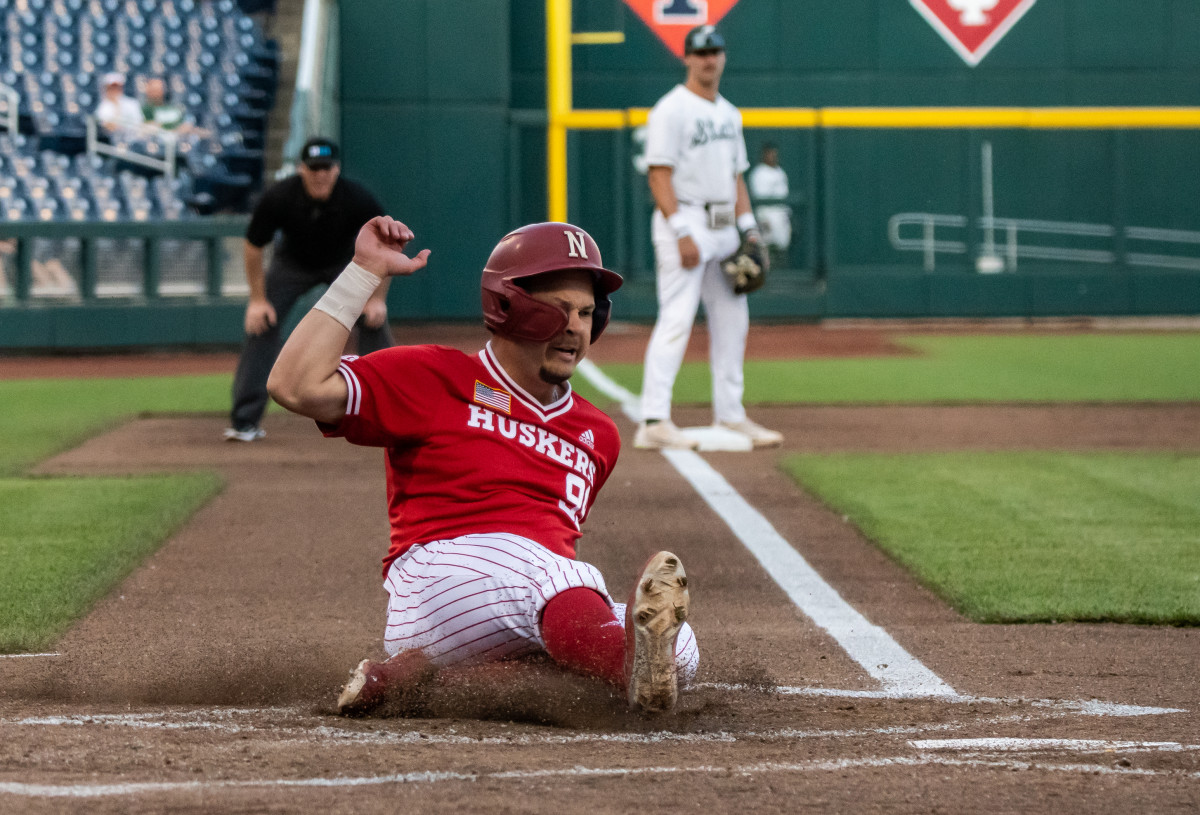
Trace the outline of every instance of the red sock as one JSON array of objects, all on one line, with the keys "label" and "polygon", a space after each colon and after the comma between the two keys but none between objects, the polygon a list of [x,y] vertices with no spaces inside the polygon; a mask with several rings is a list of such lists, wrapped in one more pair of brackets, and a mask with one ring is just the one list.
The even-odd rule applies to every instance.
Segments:
[{"label": "red sock", "polygon": [[548,654],[557,664],[571,671],[599,678],[618,686],[624,686],[625,633],[623,628],[602,596],[591,589],[579,587],[570,589],[555,596],[547,603],[542,616],[542,634]]}]

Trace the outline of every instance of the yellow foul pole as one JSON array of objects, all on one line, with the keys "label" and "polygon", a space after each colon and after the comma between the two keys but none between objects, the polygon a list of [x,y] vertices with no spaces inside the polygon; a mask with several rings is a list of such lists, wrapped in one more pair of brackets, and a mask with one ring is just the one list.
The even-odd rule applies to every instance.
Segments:
[{"label": "yellow foul pole", "polygon": [[552,221],[567,221],[567,131],[566,122],[572,108],[571,24],[571,0],[546,0],[546,101],[548,113],[547,140],[547,173],[548,219]]}]

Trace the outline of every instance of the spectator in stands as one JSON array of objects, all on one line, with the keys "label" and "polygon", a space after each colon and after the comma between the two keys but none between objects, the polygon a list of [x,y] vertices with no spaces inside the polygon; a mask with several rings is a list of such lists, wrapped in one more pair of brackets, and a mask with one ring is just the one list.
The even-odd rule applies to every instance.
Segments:
[{"label": "spectator in stands", "polygon": [[110,133],[125,131],[135,132],[141,129],[144,121],[141,105],[133,98],[124,94],[125,76],[117,72],[109,72],[103,78],[103,96],[95,112],[95,117],[102,127]]},{"label": "spectator in stands", "polygon": [[160,78],[151,78],[145,83],[142,106],[142,114],[145,124],[150,127],[180,135],[194,134],[202,136],[206,133],[196,126],[182,106],[166,100],[166,83]]},{"label": "spectator in stands", "polygon": [[[234,379],[231,425],[224,433],[226,440],[251,442],[264,437],[260,422],[268,404],[267,380],[282,344],[281,328],[296,301],[313,287],[329,285],[353,257],[355,240],[362,224],[385,211],[364,186],[341,177],[338,146],[326,138],[313,138],[302,147],[297,175],[279,182],[267,190],[253,212],[244,243],[244,264],[250,292],[244,323],[245,343]],[[364,354],[394,345],[386,317],[386,283],[374,292],[357,324],[359,353]],[[263,271],[263,249],[279,232],[265,277]]]}]

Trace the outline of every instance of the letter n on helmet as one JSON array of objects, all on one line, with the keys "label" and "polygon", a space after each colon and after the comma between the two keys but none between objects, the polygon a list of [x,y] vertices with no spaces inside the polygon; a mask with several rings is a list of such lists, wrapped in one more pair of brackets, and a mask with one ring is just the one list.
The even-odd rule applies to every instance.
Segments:
[{"label": "letter n on helmet", "polygon": [[566,270],[584,270],[591,273],[594,281],[595,304],[590,341],[595,342],[608,324],[611,311],[610,294],[623,284],[621,276],[603,266],[598,246],[587,232],[574,225],[558,222],[547,222],[524,226],[506,235],[494,248],[482,273],[482,300],[485,323],[489,329],[509,337],[535,342],[547,342],[565,329],[568,323],[568,316],[562,309],[536,299],[523,288],[520,281],[539,275]]}]

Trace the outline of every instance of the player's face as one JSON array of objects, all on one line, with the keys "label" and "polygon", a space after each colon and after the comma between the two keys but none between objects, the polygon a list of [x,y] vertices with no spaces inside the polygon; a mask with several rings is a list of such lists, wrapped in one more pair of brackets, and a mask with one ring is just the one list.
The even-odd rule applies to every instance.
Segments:
[{"label": "player's face", "polygon": [[337,162],[312,168],[303,162],[298,165],[298,172],[300,176],[305,190],[309,197],[319,202],[329,198],[340,173],[340,166]]},{"label": "player's face", "polygon": [[571,270],[555,274],[539,276],[531,280],[528,289],[531,296],[540,301],[561,308],[568,316],[567,327],[549,342],[530,344],[530,365],[537,365],[539,380],[550,385],[558,385],[570,378],[579,362],[585,357],[589,347],[595,306],[593,277],[591,273],[583,270]]},{"label": "player's face", "polygon": [[723,50],[713,49],[706,49],[692,52],[685,57],[685,64],[687,68],[689,81],[694,81],[705,87],[715,87],[722,76],[726,61],[726,55]]}]

